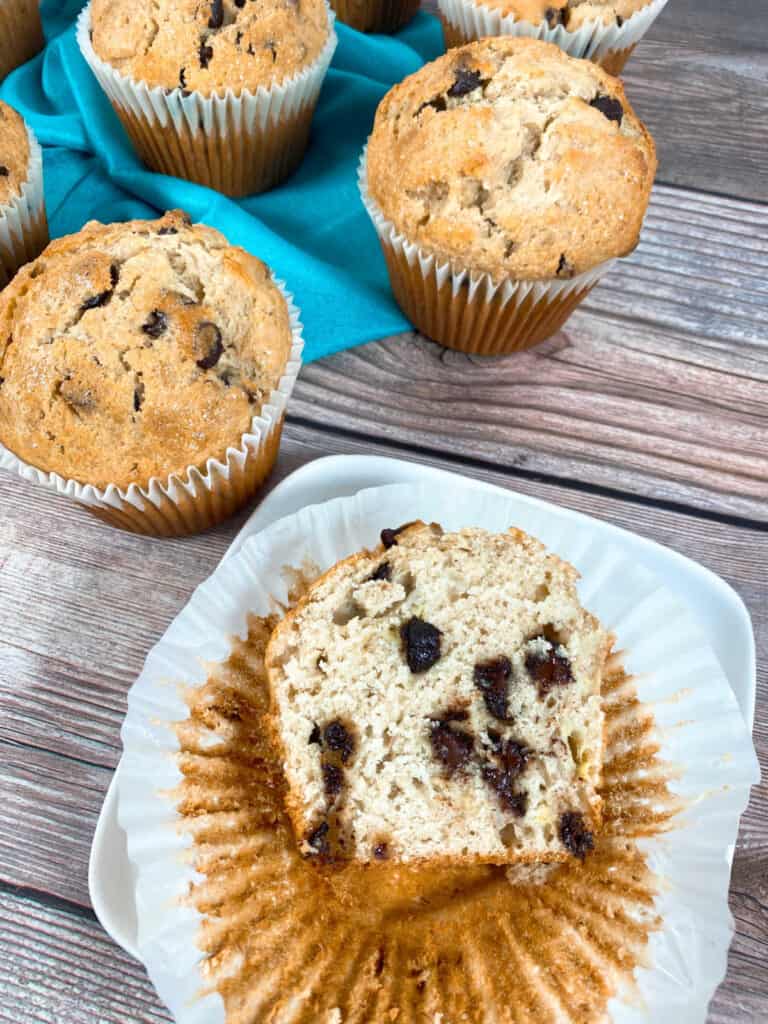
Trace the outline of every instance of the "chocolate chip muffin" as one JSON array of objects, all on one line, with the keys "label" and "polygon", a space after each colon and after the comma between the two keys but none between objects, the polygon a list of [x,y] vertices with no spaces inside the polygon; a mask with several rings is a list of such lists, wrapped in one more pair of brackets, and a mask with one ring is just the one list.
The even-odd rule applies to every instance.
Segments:
[{"label": "chocolate chip muffin", "polygon": [[382,546],[342,561],[319,579],[275,630],[266,654],[275,730],[288,786],[287,806],[302,852],[318,859],[474,862],[558,861],[587,855],[600,815],[603,719],[601,681],[611,638],[578,601],[576,571],[519,530],[497,535],[476,528],[445,535],[438,526],[416,523],[382,533]]},{"label": "chocolate chip muffin", "polygon": [[581,27],[588,22],[600,22],[604,24],[615,24],[619,26],[648,4],[651,0],[611,0],[607,2],[600,0],[482,0],[486,7],[501,9],[504,14],[510,14],[520,20],[536,25],[544,23],[553,28],[561,25],[573,31]]},{"label": "chocolate chip muffin", "polygon": [[332,5],[338,20],[359,31],[375,33],[394,33],[412,20],[419,8],[420,0],[332,0]]},{"label": "chocolate chip muffin", "polygon": [[93,0],[79,20],[79,44],[143,160],[155,170],[196,181],[231,195],[243,195],[268,189],[291,172],[303,157],[317,96],[335,46],[335,36],[326,0],[263,0],[257,4],[254,0],[158,0]]},{"label": "chocolate chip muffin", "polygon": [[[435,61],[390,90],[378,108],[365,162],[362,187],[384,248],[396,297],[417,328],[441,343],[468,351],[497,354],[530,345],[554,333],[612,259],[629,254],[637,244],[656,169],[655,144],[627,101],[621,83],[591,62],[570,58],[552,44],[502,36],[470,44]],[[453,274],[453,287],[446,287],[446,265]]]},{"label": "chocolate chip muffin", "polygon": [[[175,211],[158,220],[108,225],[91,222],[80,233],[52,242],[38,260],[26,266],[0,297],[0,442],[17,457],[40,472],[75,482],[78,498],[116,490],[123,496],[135,488],[161,505],[160,525],[151,507],[129,524],[148,532],[193,533],[232,512],[266,476],[275,458],[281,419],[268,412],[295,350],[288,304],[266,266],[210,228],[191,224],[186,215]],[[161,495],[153,480],[165,485]]]},{"label": "chocolate chip muffin", "polygon": [[29,60],[42,50],[44,42],[39,6],[39,0],[0,0],[0,82],[12,71]]},{"label": "chocolate chip muffin", "polygon": [[19,114],[11,107],[0,101],[0,289],[12,278],[19,266],[38,255],[48,241],[42,182],[42,160],[39,145]]}]

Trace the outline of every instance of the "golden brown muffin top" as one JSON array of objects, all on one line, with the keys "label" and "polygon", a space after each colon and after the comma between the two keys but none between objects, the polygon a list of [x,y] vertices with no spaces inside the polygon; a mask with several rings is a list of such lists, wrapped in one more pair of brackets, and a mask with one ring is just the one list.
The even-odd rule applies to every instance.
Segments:
[{"label": "golden brown muffin top", "polygon": [[368,149],[367,166],[369,192],[399,232],[440,258],[500,278],[534,279],[567,278],[631,251],[637,244],[657,165],[653,140],[628,103],[621,82],[590,61],[572,59],[554,45],[530,39],[503,37],[482,40],[451,51],[395,86],[380,103]]},{"label": "golden brown muffin top", "polygon": [[562,25],[570,31],[576,31],[588,22],[598,21],[606,25],[615,24],[619,27],[641,9],[647,6],[650,0],[477,0],[485,6],[501,11],[503,15],[511,15],[520,20],[535,24],[545,21],[553,28]]},{"label": "golden brown muffin top", "polygon": [[11,107],[0,101],[0,206],[8,203],[20,195],[22,186],[29,178],[29,142],[27,129],[21,116]]},{"label": "golden brown muffin top", "polygon": [[191,223],[179,210],[156,221],[138,221],[109,225],[92,222],[77,234],[53,241],[38,259],[24,267],[0,296],[0,441],[21,459],[40,469],[95,486],[145,484],[153,477],[164,479],[193,465],[202,468],[210,457],[222,459],[229,446],[237,447],[282,375],[292,346],[289,310],[266,265],[240,248],[230,246],[218,231]]},{"label": "golden brown muffin top", "polygon": [[236,93],[255,90],[299,73],[318,57],[330,33],[325,0],[138,0],[93,0],[91,11],[92,43],[97,55],[120,72],[146,84],[170,89],[179,88],[208,95],[231,89]]}]

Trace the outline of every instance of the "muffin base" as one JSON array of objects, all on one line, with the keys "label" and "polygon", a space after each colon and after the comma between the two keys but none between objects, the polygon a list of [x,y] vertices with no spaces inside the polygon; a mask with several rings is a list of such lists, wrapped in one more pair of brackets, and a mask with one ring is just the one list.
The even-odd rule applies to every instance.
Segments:
[{"label": "muffin base", "polygon": [[14,236],[10,240],[10,244],[4,244],[0,239],[0,289],[4,288],[22,266],[36,258],[48,244],[49,238],[48,224],[45,209],[41,207],[24,226],[22,235],[18,238]]},{"label": "muffin base", "polygon": [[42,50],[45,44],[39,9],[39,0],[0,0],[0,82],[4,79],[9,73],[30,59]]},{"label": "muffin base", "polygon": [[419,9],[420,0],[332,0],[332,5],[339,21],[359,31],[367,33],[394,33],[411,21]]}]

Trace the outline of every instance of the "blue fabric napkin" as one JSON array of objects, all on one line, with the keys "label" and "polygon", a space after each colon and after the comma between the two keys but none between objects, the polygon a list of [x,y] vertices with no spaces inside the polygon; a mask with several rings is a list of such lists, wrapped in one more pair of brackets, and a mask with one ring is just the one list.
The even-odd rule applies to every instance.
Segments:
[{"label": "blue fabric napkin", "polygon": [[392,297],[383,257],[373,228],[360,200],[356,181],[358,161],[380,99],[391,86],[442,52],[442,35],[438,19],[423,13],[396,36],[366,36],[337,23],[339,45],[325,82],[313,124],[312,139],[304,163],[290,179],[265,195],[233,201],[207,188],[148,171],[135,155],[121,125],[81,55],[76,42],[74,22],[84,0],[43,0],[41,7],[48,45],[43,53],[10,75],[0,88],[0,97],[16,108],[29,123],[44,149],[45,194],[52,237],[75,232],[91,218],[107,222],[155,216],[166,209],[179,207],[265,260],[286,283],[301,309],[305,332],[307,361],[408,328]]}]

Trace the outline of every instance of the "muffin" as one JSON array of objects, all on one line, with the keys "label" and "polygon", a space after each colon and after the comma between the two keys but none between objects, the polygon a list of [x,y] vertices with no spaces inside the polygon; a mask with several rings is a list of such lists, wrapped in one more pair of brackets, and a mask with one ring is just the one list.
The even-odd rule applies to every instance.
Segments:
[{"label": "muffin", "polygon": [[41,51],[44,45],[44,40],[39,8],[39,0],[0,0],[0,82],[13,70],[27,61]]},{"label": "muffin", "polygon": [[149,535],[176,535],[197,532],[230,515],[250,497],[269,472],[276,457],[285,405],[298,369],[301,343],[295,312],[265,265],[210,228],[192,223],[178,210],[158,220],[105,225],[93,221],[77,234],[53,241],[38,259],[24,267],[0,297],[0,441],[5,450],[3,464],[81,501],[111,523]]},{"label": "muffin", "polygon": [[210,4],[189,0],[93,0],[79,17],[78,44],[142,159],[153,170],[206,185],[233,197],[266,191],[291,174],[303,159],[319,91],[336,45],[332,14],[324,0],[265,0],[258,4],[236,0],[214,0]]},{"label": "muffin", "polygon": [[419,8],[420,0],[332,0],[332,5],[338,20],[361,32],[374,33],[394,33],[412,20]]},{"label": "muffin", "polygon": [[668,0],[608,0],[503,0],[437,0],[447,48],[455,47],[484,37],[501,35],[530,36],[556,43],[571,56],[591,59],[613,74],[619,74],[637,44],[664,8]]},{"label": "muffin", "polygon": [[20,266],[37,256],[48,242],[48,230],[44,204],[42,154],[34,135],[14,109],[0,101],[0,289],[5,286]]},{"label": "muffin", "polygon": [[393,87],[380,103],[359,176],[363,198],[382,243],[395,296],[406,315],[422,333],[447,346],[476,354],[497,355],[525,348],[552,336],[616,258],[630,253],[637,244],[656,169],[655,147],[650,135],[629,106],[621,83],[592,62],[570,58],[554,45],[528,39],[501,37],[483,40],[450,52]]},{"label": "muffin", "polygon": [[576,589],[577,571],[518,529],[497,535],[475,528],[445,534],[439,526],[414,523],[395,531],[384,530],[381,547],[346,558],[322,576],[278,626],[267,649],[267,664],[274,711],[274,728],[288,786],[286,803],[300,848],[309,857],[371,861],[474,863],[553,862],[586,855],[600,818],[603,730],[600,684],[611,641],[596,619],[581,607]]}]

